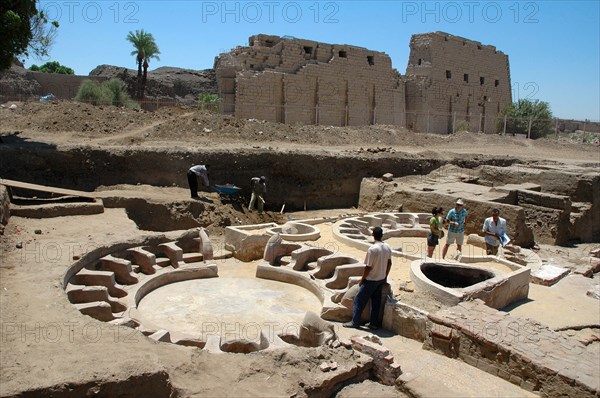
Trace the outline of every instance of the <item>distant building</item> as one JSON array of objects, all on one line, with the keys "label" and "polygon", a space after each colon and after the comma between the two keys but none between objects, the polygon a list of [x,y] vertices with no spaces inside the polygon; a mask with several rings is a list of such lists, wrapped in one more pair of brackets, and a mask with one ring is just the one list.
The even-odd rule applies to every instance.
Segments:
[{"label": "distant building", "polygon": [[410,44],[411,49],[406,74],[406,127],[415,131],[439,133],[451,133],[454,125],[458,125],[461,121],[467,123],[470,131],[479,131],[489,133],[496,132],[496,117],[503,108],[512,102],[510,74],[508,56],[488,45],[440,32],[413,35]]},{"label": "distant building", "polygon": [[390,124],[402,125],[404,112],[404,85],[398,72],[392,69],[390,57],[384,53],[348,45],[335,45],[306,40],[281,38],[277,36],[258,35],[250,37],[248,47],[238,47],[216,58],[215,67],[218,85],[223,102],[223,111],[244,118],[257,118],[277,122],[343,126],[347,125]]},{"label": "distant building", "polygon": [[249,38],[249,46],[238,47],[215,58],[215,70],[224,113],[244,118],[255,118],[284,123],[318,124],[338,126],[380,124],[398,125],[418,131],[444,134],[451,133],[458,122],[467,123],[475,131],[495,132],[495,119],[499,111],[511,102],[510,77],[508,57],[493,47],[441,32],[413,35],[411,39],[411,52],[405,78],[392,67],[390,57],[384,53],[348,45],[327,44],[313,41],[260,34]]}]

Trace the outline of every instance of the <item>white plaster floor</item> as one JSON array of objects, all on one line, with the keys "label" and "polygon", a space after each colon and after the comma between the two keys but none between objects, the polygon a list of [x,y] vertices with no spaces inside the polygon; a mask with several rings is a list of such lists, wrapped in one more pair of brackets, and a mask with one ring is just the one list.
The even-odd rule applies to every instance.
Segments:
[{"label": "white plaster floor", "polygon": [[246,264],[232,259],[217,262],[219,269],[219,277],[179,282],[167,285],[155,290],[144,297],[138,305],[138,309],[144,321],[168,330],[180,332],[194,336],[216,333],[227,339],[238,339],[257,340],[261,329],[267,338],[274,333],[283,332],[287,334],[297,332],[307,310],[320,314],[321,306],[319,299],[308,290],[291,284],[255,278],[256,262]]}]

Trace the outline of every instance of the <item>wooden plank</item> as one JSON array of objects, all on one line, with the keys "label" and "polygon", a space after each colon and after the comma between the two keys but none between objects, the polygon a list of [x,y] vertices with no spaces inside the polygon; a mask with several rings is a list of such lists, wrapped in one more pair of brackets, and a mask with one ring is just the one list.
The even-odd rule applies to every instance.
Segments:
[{"label": "wooden plank", "polygon": [[6,179],[0,179],[0,185],[3,185],[11,187],[30,190],[35,191],[51,193],[62,195],[89,198],[96,199],[95,192],[86,192],[73,190],[54,187],[49,187],[41,185],[28,183]]}]

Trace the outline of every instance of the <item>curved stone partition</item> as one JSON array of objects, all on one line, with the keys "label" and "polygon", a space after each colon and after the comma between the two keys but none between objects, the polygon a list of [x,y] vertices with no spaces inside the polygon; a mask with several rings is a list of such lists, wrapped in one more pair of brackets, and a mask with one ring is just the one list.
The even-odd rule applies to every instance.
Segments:
[{"label": "curved stone partition", "polygon": [[[373,241],[371,234],[372,228],[377,227],[382,227],[384,231],[383,239],[409,237],[422,238],[426,238],[429,231],[429,221],[430,215],[422,213],[375,213],[362,216],[347,218],[337,222],[333,227],[333,234],[339,241],[352,247],[367,251]],[[406,258],[412,260],[416,260],[422,258],[422,253],[406,253],[396,248],[392,248],[393,256]]]},{"label": "curved stone partition", "polygon": [[[364,270],[364,264],[356,258],[339,253],[334,253],[326,249],[313,247],[301,244],[300,248],[295,249],[289,246],[291,260],[288,264],[276,266],[266,261],[258,265],[256,272],[256,278],[269,279],[297,285],[306,288],[318,297],[322,301],[321,318],[336,321],[347,321],[352,315],[352,304],[342,300],[353,285],[357,283]],[[279,241],[274,240],[272,246],[264,252],[277,251],[278,247],[285,246]]]},{"label": "curved stone partition", "polygon": [[[65,291],[69,300],[82,314],[90,316],[98,320],[135,328],[153,340],[200,348],[213,353],[221,353],[225,352],[242,353],[277,349],[292,344],[310,347],[311,343],[307,338],[314,340],[314,336],[306,334],[305,325],[300,324],[293,330],[283,332],[287,342],[271,330],[258,330],[251,339],[247,335],[234,337],[230,334],[208,333],[191,334],[163,328],[155,325],[139,311],[138,307],[143,298],[159,288],[179,282],[218,277],[218,267],[214,261],[233,256],[230,252],[221,252],[215,255],[207,235],[202,229],[188,231],[175,240],[166,241],[163,237],[136,243],[117,244],[110,248],[103,248],[90,253],[72,266],[65,276]],[[294,280],[296,284],[310,291],[322,303],[324,298],[319,288],[308,281]],[[299,248],[299,245],[289,245],[290,248]],[[275,280],[284,278],[270,278]]]},{"label": "curved stone partition", "polygon": [[[444,304],[451,306],[455,305],[462,301],[472,300],[478,298],[482,300],[490,307],[500,309],[514,302],[528,297],[530,269],[522,267],[504,260],[503,264],[515,269],[510,272],[504,273],[460,263],[437,262],[417,260],[411,263],[410,270],[410,276],[416,287],[433,295]],[[436,271],[440,277],[427,277]],[[451,283],[443,283],[447,280]]]},{"label": "curved stone partition", "polygon": [[[135,309],[143,296],[156,288],[179,281],[192,279],[218,277],[218,268],[212,260],[212,247],[205,232],[199,229],[184,233],[177,241],[161,241],[135,246],[130,244],[113,246],[90,254],[72,266],[65,276],[65,290],[69,299],[82,313],[103,321],[128,321],[130,310]],[[221,258],[229,256],[226,252]],[[184,251],[184,247],[193,248]],[[211,260],[204,260],[208,256]]]},{"label": "curved stone partition", "polygon": [[320,235],[320,231],[316,226],[307,224],[300,222],[289,222],[284,225],[270,228],[265,231],[272,236],[276,233],[280,235],[282,239],[289,241],[313,241],[319,239]]}]

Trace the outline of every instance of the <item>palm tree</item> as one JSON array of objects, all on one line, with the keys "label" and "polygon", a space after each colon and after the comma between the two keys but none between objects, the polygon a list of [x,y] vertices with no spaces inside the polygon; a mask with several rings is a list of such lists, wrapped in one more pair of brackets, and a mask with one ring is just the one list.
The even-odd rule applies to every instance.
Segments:
[{"label": "palm tree", "polygon": [[145,90],[147,79],[147,72],[149,64],[150,59],[154,58],[159,61],[161,59],[157,56],[161,53],[151,34],[149,34],[151,40],[148,45],[148,46],[145,50],[145,55],[143,65],[143,72],[141,88],[141,97],[143,97]]},{"label": "palm tree", "polygon": [[136,97],[139,99],[143,98],[148,66],[150,57],[158,59],[158,55],[160,52],[151,33],[146,32],[142,29],[134,32],[129,32],[126,39],[131,42],[135,49],[131,53],[131,55],[135,55],[138,68]]}]

